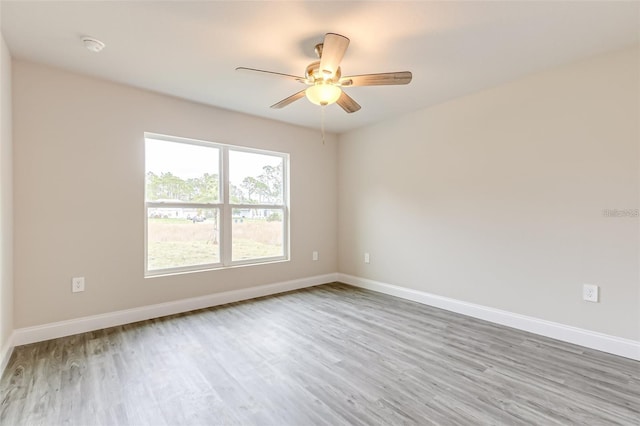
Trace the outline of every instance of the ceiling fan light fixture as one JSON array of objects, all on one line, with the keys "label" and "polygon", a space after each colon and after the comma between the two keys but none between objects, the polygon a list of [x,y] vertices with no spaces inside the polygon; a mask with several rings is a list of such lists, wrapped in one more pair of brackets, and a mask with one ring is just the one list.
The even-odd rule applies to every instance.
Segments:
[{"label": "ceiling fan light fixture", "polygon": [[314,104],[323,106],[332,104],[336,102],[340,97],[342,90],[337,86],[323,82],[319,82],[310,87],[305,90],[305,94],[308,100]]},{"label": "ceiling fan light fixture", "polygon": [[250,71],[281,76],[308,85],[308,89],[303,89],[272,105],[271,108],[280,109],[306,96],[311,103],[323,106],[336,103],[347,113],[353,113],[360,110],[361,106],[345,92],[341,89],[345,87],[358,86],[401,85],[410,83],[412,79],[412,73],[408,71],[355,75],[343,77],[340,64],[350,42],[347,37],[333,33],[326,33],[323,42],[316,45],[315,49],[319,59],[311,63],[306,67],[304,77],[259,69],[243,67],[236,68],[235,70]]}]

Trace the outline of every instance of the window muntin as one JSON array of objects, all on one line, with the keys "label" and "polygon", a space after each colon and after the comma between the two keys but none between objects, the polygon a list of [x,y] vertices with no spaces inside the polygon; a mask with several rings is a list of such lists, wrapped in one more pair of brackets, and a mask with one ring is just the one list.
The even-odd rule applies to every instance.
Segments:
[{"label": "window muntin", "polygon": [[146,148],[146,203],[145,275],[148,276],[288,259],[288,185],[287,178],[288,158],[286,154],[150,134],[145,134]]}]

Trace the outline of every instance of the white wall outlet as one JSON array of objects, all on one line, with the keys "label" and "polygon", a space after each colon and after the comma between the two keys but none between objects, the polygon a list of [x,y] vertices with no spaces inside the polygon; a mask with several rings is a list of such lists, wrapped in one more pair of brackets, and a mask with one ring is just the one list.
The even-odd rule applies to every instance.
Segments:
[{"label": "white wall outlet", "polygon": [[368,253],[364,253],[364,263],[369,264],[370,262],[370,254]]},{"label": "white wall outlet", "polygon": [[314,261],[318,261],[319,259],[318,251],[313,251],[312,254],[312,260]]},{"label": "white wall outlet", "polygon": [[72,292],[81,292],[85,291],[85,278],[83,277],[73,277],[72,280]]},{"label": "white wall outlet", "polygon": [[598,302],[599,300],[599,288],[597,285],[587,284],[583,284],[583,300],[591,302]]}]

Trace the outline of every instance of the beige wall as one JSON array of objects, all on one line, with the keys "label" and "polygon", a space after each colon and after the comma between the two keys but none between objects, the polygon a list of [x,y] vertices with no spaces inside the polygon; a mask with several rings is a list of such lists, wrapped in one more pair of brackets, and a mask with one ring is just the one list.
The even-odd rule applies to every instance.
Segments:
[{"label": "beige wall", "polygon": [[[7,345],[13,329],[13,186],[12,147],[12,79],[11,58],[3,37],[0,43],[0,236],[0,349]],[[5,354],[0,350],[0,357]]]},{"label": "beige wall", "polygon": [[[14,92],[15,324],[17,328],[327,273],[341,272],[636,340],[640,338],[639,222],[637,218],[605,218],[602,209],[639,208],[639,56],[637,48],[613,53],[539,74],[373,126],[328,139],[322,146],[318,132],[196,104],[23,61],[14,61],[13,76]],[[289,152],[291,156],[292,261],[150,279],[143,279],[143,135],[146,131]],[[601,303],[591,304],[581,301],[582,282],[601,285]],[[70,277],[86,276],[87,292],[71,294]],[[2,68],[3,136],[5,131],[6,71]],[[320,250],[320,262],[311,262],[311,250]],[[2,315],[12,310],[3,293]],[[371,252],[371,264],[362,263],[363,252]],[[12,190],[3,175],[3,196]],[[3,244],[11,228],[3,225]]]},{"label": "beige wall", "polygon": [[[14,64],[15,276],[15,327],[18,328],[208,294],[330,273],[337,271],[336,136],[328,134],[326,146],[322,144],[319,132],[201,105],[31,63],[15,60]],[[290,154],[291,188],[291,261],[147,279],[143,278],[144,227],[143,193],[144,189],[144,131],[286,152]],[[86,292],[73,294],[69,290],[72,276],[85,276]],[[319,250],[320,261],[311,261],[312,250]]]},{"label": "beige wall", "polygon": [[[541,73],[403,117],[339,136],[339,272],[640,341],[639,218],[604,218],[603,209],[635,209],[639,207],[640,76],[638,47]],[[582,283],[601,285],[601,303],[588,303],[581,300]],[[371,253],[371,264],[363,264],[363,252]]]}]

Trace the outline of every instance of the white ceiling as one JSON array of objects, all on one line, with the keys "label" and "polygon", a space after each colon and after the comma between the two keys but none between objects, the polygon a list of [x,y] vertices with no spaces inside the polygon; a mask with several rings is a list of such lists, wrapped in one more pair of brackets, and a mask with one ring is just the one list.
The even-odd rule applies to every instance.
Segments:
[{"label": "white ceiling", "polygon": [[[415,77],[409,86],[357,87],[345,89],[363,107],[358,113],[346,114],[335,104],[326,109],[326,126],[329,131],[341,132],[432,105],[514,79],[524,75],[639,42],[640,26],[640,2],[507,2],[399,2],[395,1],[377,2],[185,1],[43,1],[1,1],[0,6],[2,32],[13,57],[39,62],[211,105],[295,124],[317,128],[321,120],[320,108],[302,99],[281,110],[272,110],[268,106],[304,88],[299,83],[275,77],[236,72],[234,67],[247,66],[303,76],[306,65],[315,59],[313,48],[327,32],[341,33],[352,40],[342,63],[343,75],[410,70]],[[101,54],[86,51],[80,40],[81,36],[94,36],[108,45]]]}]

